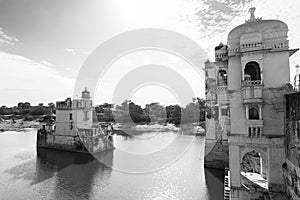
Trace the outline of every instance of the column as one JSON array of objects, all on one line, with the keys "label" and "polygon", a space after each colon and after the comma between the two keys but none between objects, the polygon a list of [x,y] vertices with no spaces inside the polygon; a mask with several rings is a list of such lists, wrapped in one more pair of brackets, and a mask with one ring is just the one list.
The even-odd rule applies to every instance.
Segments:
[{"label": "column", "polygon": [[260,105],[262,104],[258,105],[259,109],[259,120],[260,120],[264,119],[262,117],[262,105]]},{"label": "column", "polygon": [[240,156],[240,148],[241,147],[237,146],[230,145],[229,148],[229,158],[230,176],[230,180],[231,186],[236,187],[241,187],[241,178],[240,169],[241,165]]},{"label": "column", "polygon": [[245,105],[246,113],[245,111],[246,115],[246,118],[248,121],[249,117],[249,106],[247,105]]}]

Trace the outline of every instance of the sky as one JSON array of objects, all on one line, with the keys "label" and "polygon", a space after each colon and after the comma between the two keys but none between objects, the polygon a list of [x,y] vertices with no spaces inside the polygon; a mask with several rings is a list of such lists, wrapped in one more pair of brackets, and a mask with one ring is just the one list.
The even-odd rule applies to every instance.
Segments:
[{"label": "sky", "polygon": [[[281,0],[133,0],[21,0],[0,0],[0,101],[0,105],[14,106],[19,102],[29,101],[33,104],[53,102],[78,95],[73,93],[77,76],[82,66],[98,46],[113,36],[132,30],[144,28],[159,28],[171,30],[187,36],[196,42],[205,51],[200,59],[213,61],[214,47],[221,42],[226,43],[228,32],[236,26],[243,23],[249,16],[248,9],[252,6],[256,7],[256,16],[265,19],[280,19],[289,25],[289,32],[290,48],[300,47],[300,39],[298,35],[300,27],[299,12],[300,6],[297,0],[286,0],[283,5]],[[97,90],[91,92],[96,104],[112,101],[114,93],[114,88],[122,78],[134,68],[149,64],[162,64],[171,68],[183,77],[190,85],[195,96],[204,97],[204,82],[203,77],[199,76],[191,64],[183,61],[180,57],[163,52],[137,51],[124,56],[114,61],[98,83]],[[167,87],[157,84],[145,84],[128,93],[128,97],[139,104],[144,104],[158,101],[164,104],[187,103],[178,101],[178,95]],[[300,62],[300,53],[298,52],[290,58],[291,76],[295,74],[294,66]],[[200,71],[204,66],[196,66]]]}]

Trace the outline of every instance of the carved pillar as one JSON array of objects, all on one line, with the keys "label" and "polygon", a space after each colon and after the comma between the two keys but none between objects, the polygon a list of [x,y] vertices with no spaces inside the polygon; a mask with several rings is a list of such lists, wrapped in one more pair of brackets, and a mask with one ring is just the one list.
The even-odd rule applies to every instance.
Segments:
[{"label": "carved pillar", "polygon": [[259,109],[259,120],[262,120],[262,105],[258,105]]}]

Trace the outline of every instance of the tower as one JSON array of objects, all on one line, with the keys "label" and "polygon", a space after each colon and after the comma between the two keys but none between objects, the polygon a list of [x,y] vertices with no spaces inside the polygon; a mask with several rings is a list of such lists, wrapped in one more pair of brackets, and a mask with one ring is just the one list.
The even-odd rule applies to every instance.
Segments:
[{"label": "tower", "polygon": [[254,16],[255,9],[251,8],[251,18],[243,24],[231,30],[228,36],[228,85],[230,116],[230,131],[228,139],[229,143],[229,158],[230,176],[232,191],[232,199],[242,199],[241,193],[237,191],[241,189],[245,186],[248,172],[254,172],[260,174],[266,183],[269,191],[283,191],[282,165],[285,161],[284,140],[284,117],[285,111],[284,100],[284,96],[289,89],[290,78],[289,63],[289,57],[294,54],[297,50],[289,49],[289,43],[287,39],[288,26],[284,22],[277,20],[263,20]]},{"label": "tower", "polygon": [[84,91],[82,91],[82,95],[80,99],[74,99],[73,102],[72,107],[74,118],[74,125],[78,128],[84,128],[91,127],[93,123],[93,106],[92,101],[90,96],[90,92],[89,92],[86,87]]}]

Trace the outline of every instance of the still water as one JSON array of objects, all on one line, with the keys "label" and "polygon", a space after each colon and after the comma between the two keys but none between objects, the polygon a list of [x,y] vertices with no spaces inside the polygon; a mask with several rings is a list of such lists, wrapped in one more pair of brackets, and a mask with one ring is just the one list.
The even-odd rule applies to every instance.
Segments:
[{"label": "still water", "polygon": [[[90,156],[67,152],[63,152],[52,150],[42,150],[37,154],[35,145],[36,139],[35,129],[30,129],[25,132],[8,132],[0,133],[0,199],[72,199],[92,199],[133,200],[140,199],[159,200],[172,199],[186,200],[190,199],[209,200],[223,200],[223,180],[224,174],[222,170],[214,170],[204,169],[203,164],[203,160],[201,155],[204,151],[204,139],[200,137],[188,136],[184,136],[177,140],[173,140],[176,133],[168,132],[160,133],[156,133],[153,137],[141,140],[140,138],[130,138],[122,136],[114,136],[114,140],[117,150],[109,152],[105,156],[104,164]],[[155,147],[163,148],[167,141],[172,141],[172,145],[174,149],[180,149],[187,146],[186,143],[191,141],[189,137],[194,137],[193,142],[180,158],[166,166],[163,162],[174,154],[172,148],[168,151],[163,152],[161,156],[153,157],[146,162],[139,163],[139,159],[135,160],[135,157],[126,156],[142,149],[141,155],[147,154]],[[158,170],[145,173],[127,173],[136,170],[144,169],[148,166],[165,166]],[[117,151],[121,149],[124,151]]]}]

